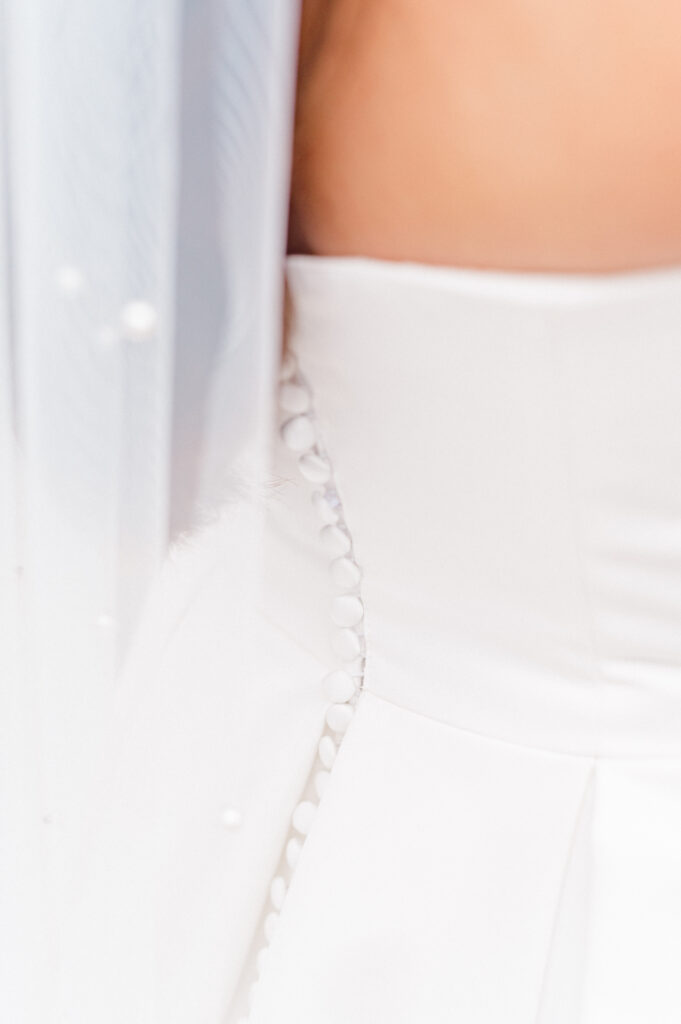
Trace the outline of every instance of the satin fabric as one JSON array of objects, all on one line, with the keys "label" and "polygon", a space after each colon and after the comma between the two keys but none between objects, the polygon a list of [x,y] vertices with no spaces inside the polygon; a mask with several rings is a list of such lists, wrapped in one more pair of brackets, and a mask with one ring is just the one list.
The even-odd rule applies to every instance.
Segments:
[{"label": "satin fabric", "polygon": [[[365,686],[290,886],[250,1017],[254,1024],[414,1024],[498,1024],[671,1024],[681,1017],[681,618],[681,432],[678,425],[678,382],[681,365],[681,270],[570,277],[447,270],[365,261],[295,257],[287,264],[293,311],[290,344],[314,393],[315,410],[362,568],[367,652]],[[324,660],[324,625],[307,596],[319,585],[314,560],[299,559],[297,576],[282,572],[309,543],[292,456],[282,451],[276,473],[283,487],[271,534],[268,617]]]}]

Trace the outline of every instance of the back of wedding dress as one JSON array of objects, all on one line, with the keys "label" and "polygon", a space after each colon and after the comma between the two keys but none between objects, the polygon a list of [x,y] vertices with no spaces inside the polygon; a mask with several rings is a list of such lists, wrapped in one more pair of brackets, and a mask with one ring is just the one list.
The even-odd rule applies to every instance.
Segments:
[{"label": "back of wedding dress", "polygon": [[[86,887],[105,886],[106,862],[96,881],[89,878],[110,824],[112,779],[145,777],[134,751],[153,746],[154,718],[148,717],[138,747],[128,741],[129,724],[159,681],[135,668],[180,615],[188,594],[214,567],[219,549],[239,547],[242,565],[258,550],[257,520],[229,510],[258,477],[269,438],[269,407],[279,331],[297,4],[267,0],[197,3],[190,0],[124,0],[110,5],[81,0],[2,0],[0,104],[0,758],[0,1017],[15,1024],[35,1021],[156,1020],[146,977],[122,978],[116,1006],[104,1007],[96,975],[74,988],[73,976],[86,969],[74,950],[97,941],[102,962],[112,935],[82,933]],[[194,1002],[192,1020],[215,1019],[205,1007],[223,997],[219,975]],[[212,534],[207,556],[185,538]],[[163,567],[172,542],[175,561]]]}]

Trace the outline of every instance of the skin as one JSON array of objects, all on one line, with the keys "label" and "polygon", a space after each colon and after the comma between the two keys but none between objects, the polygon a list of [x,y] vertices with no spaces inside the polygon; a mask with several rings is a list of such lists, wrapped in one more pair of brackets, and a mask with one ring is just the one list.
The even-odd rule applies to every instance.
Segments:
[{"label": "skin", "polygon": [[681,4],[674,0],[375,0],[306,0],[303,13],[292,185],[291,249],[327,255],[354,255],[437,264],[546,271],[612,271],[681,262]]}]

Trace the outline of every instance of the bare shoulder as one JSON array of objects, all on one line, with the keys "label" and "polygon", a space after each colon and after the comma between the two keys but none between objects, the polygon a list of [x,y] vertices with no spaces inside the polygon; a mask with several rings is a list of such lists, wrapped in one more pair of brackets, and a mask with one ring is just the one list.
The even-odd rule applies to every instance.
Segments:
[{"label": "bare shoulder", "polygon": [[681,5],[672,0],[558,0],[549,4],[534,0],[307,0],[304,9],[292,198],[295,246],[327,254],[356,254],[439,263],[533,269],[604,270],[681,261]]}]

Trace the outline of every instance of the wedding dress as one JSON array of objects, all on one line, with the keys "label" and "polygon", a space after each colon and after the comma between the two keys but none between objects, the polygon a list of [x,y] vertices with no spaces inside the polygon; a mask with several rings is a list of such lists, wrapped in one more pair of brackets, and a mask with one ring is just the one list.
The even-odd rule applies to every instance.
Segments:
[{"label": "wedding dress", "polygon": [[84,0],[6,0],[1,5],[0,330],[0,1017],[14,1024],[221,1024],[249,1016],[254,1024],[500,1024],[677,1024],[679,1017],[681,782],[678,375],[681,280],[679,270],[585,278],[430,269],[350,260],[294,258],[287,263],[292,313],[280,398],[282,435],[269,456],[280,316],[298,13],[298,0],[126,0],[111,6]]},{"label": "wedding dress", "polygon": [[[678,395],[681,273],[678,269],[596,276],[479,272],[346,259],[289,258],[291,319],[282,393],[282,436],[277,451],[262,604],[264,619],[319,663],[328,714],[318,753],[276,868],[251,998],[251,1024],[443,1024],[456,1020],[472,1024],[671,1024],[681,1016],[681,495]],[[329,625],[334,620],[336,654],[329,653]]]}]

